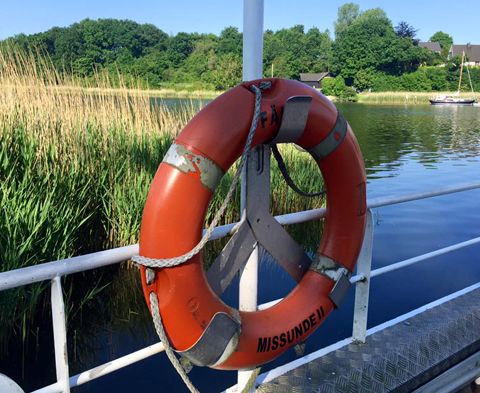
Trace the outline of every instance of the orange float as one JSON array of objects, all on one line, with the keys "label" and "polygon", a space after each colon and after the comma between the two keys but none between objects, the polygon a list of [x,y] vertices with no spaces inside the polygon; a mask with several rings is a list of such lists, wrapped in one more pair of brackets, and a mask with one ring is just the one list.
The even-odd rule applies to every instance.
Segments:
[{"label": "orange float", "polygon": [[140,255],[151,258],[171,258],[184,254],[191,250],[200,240],[208,206],[215,188],[222,176],[241,155],[253,116],[255,96],[250,86],[268,82],[271,86],[262,92],[261,115],[251,147],[272,142],[279,132],[284,107],[291,96],[309,97],[311,102],[304,129],[292,141],[311,153],[317,162],[323,177],[327,196],[327,208],[322,239],[315,259],[302,275],[297,287],[281,301],[268,309],[254,312],[243,312],[232,308],[222,302],[209,285],[203,268],[202,255],[198,254],[182,265],[169,268],[155,269],[154,279],[147,284],[144,266],[141,271],[144,294],[150,307],[149,295],[152,291],[157,294],[163,325],[172,347],[195,364],[220,369],[242,369],[254,367],[272,360],[294,345],[303,341],[318,328],[335,306],[331,296],[335,286],[346,282],[355,265],[363,239],[366,215],[365,174],[362,155],[350,127],[332,103],[317,91],[299,82],[272,78],[243,83],[218,97],[197,114],[180,133],[159,167],[151,185],[143,214],[140,237]]}]

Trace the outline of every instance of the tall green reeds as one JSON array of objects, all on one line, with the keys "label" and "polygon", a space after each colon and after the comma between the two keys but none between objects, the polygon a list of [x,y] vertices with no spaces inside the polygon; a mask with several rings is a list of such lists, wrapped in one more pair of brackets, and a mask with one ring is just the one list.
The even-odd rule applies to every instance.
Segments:
[{"label": "tall green reeds", "polygon": [[[0,54],[0,199],[2,206],[0,213],[0,272],[124,244],[136,241],[143,205],[151,179],[172,138],[193,114],[193,107],[187,105],[174,113],[165,106],[152,107],[148,95],[130,95],[127,90],[121,89],[115,94],[105,94],[101,88],[108,87],[109,80],[97,80],[98,90],[84,88],[83,83],[70,76],[59,75],[50,65],[48,59],[22,53],[13,48]],[[28,315],[35,313],[43,286],[33,286],[0,294],[0,345],[4,347],[10,336],[22,334],[28,330]]]},{"label": "tall green reeds", "polygon": [[[0,193],[0,272],[107,248],[130,244],[137,241],[143,207],[150,183],[163,156],[175,136],[198,109],[190,102],[173,110],[165,105],[153,104],[148,94],[124,88],[114,89],[108,79],[99,75],[88,83],[72,76],[60,74],[52,67],[48,59],[37,54],[26,54],[11,48],[0,53]],[[29,287],[0,293],[0,347],[5,348],[10,335],[27,335],[30,317],[37,310],[44,286],[34,285]],[[292,147],[282,149],[293,176],[305,191],[315,191],[321,188],[322,182],[314,162]],[[272,207],[274,214],[321,206],[323,201],[319,199],[307,200],[296,196],[283,182],[278,171],[274,170],[272,176]],[[223,199],[230,181],[228,173],[212,201],[211,210],[216,210]],[[238,218],[238,198],[230,207],[223,222],[230,222]]]}]

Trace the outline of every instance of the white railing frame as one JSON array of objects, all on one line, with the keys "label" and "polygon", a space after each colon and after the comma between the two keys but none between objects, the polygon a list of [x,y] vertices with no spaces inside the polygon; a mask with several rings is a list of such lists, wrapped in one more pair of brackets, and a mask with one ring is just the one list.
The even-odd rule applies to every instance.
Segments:
[{"label": "white railing frame", "polygon": [[[38,393],[68,393],[70,388],[86,383],[163,351],[163,343],[157,343],[68,378],[68,356],[67,351],[65,311],[60,278],[70,274],[94,269],[123,262],[138,254],[138,244],[128,246],[23,268],[0,273],[0,291],[1,291],[51,279],[51,304],[54,335],[55,358],[57,374],[57,382],[33,392]],[[370,284],[370,279],[400,269],[407,267],[438,256],[480,243],[480,237],[461,242],[383,267],[371,271],[373,239],[373,215],[371,209],[433,197],[466,191],[480,188],[480,181],[466,184],[439,188],[432,191],[399,195],[392,197],[375,198],[368,201],[368,215],[366,233],[358,262],[356,275],[351,277],[350,282],[356,285],[356,294],[352,337],[345,340],[364,342],[367,334],[368,300]],[[282,225],[296,224],[320,219],[325,216],[326,210],[322,208],[277,216],[274,218]],[[239,223],[234,223],[216,227],[211,240],[228,236]],[[264,309],[282,300],[278,299],[258,306],[258,309]]]}]

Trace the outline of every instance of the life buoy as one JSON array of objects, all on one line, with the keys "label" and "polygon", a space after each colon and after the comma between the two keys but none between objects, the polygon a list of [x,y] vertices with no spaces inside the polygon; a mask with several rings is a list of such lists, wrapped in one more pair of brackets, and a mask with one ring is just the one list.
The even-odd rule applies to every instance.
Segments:
[{"label": "life buoy", "polygon": [[304,131],[295,143],[311,153],[320,168],[327,193],[327,210],[322,237],[316,258],[293,291],[280,302],[267,309],[254,312],[240,312],[224,304],[212,290],[206,280],[201,253],[184,264],[170,268],[156,269],[153,281],[147,284],[144,267],[141,274],[144,293],[149,305],[149,294],[153,291],[158,295],[160,311],[167,336],[173,348],[197,364],[219,369],[244,369],[268,362],[307,337],[318,328],[335,306],[330,295],[338,278],[331,275],[344,269],[352,273],[362,244],[366,218],[365,173],[362,155],[351,129],[332,103],[317,91],[299,82],[272,78],[266,80],[246,82],[221,95],[197,114],[179,134],[153,179],[143,214],[140,236],[140,255],[152,258],[169,258],[179,256],[191,250],[200,240],[208,205],[220,178],[240,156],[248,133],[253,113],[254,95],[249,87],[268,80],[272,86],[263,92],[261,108],[263,115],[258,125],[252,146],[268,143],[278,135],[283,106],[291,96],[311,96],[311,104]]}]

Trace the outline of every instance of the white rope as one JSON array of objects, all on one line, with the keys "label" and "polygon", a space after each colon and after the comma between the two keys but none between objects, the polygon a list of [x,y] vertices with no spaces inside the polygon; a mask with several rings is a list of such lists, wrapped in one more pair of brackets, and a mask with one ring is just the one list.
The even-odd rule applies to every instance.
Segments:
[{"label": "white rope", "polygon": [[[165,351],[171,363],[186,385],[191,393],[200,393],[188,376],[184,367],[176,356],[169,342],[164,329],[159,309],[158,300],[156,293],[152,291],[150,294],[150,301],[152,313],[152,317],[157,334],[164,345]],[[261,369],[260,366],[253,371],[244,387],[243,388],[240,393],[249,393],[255,386],[256,379],[260,373]]]},{"label": "white rope", "polygon": [[470,73],[468,65],[467,64],[467,68],[466,66],[468,76],[471,89],[472,93],[474,93],[474,90],[472,82]]},{"label": "white rope", "polygon": [[249,153],[260,115],[261,105],[261,89],[265,89],[270,87],[270,82],[262,82],[259,87],[252,85],[251,88],[255,94],[255,107],[254,114],[242,155],[231,184],[227,194],[223,202],[199,243],[190,251],[180,256],[169,258],[151,258],[143,256],[135,256],[131,259],[137,263],[144,266],[154,268],[161,268],[177,266],[186,262],[201,251],[210,238],[213,231],[223,215],[236,189],[243,168]]},{"label": "white rope", "polygon": [[170,345],[164,329],[159,310],[158,299],[156,293],[152,291],[150,294],[150,301],[152,313],[152,317],[156,331],[161,341],[164,345],[165,351],[171,363],[174,367],[188,388],[192,393],[200,393],[193,384],[179,361]]}]

